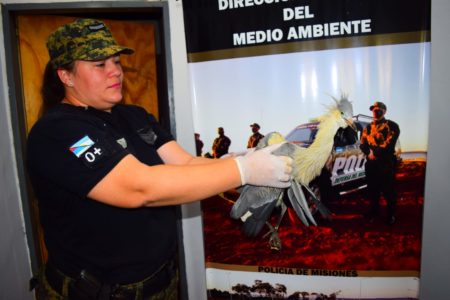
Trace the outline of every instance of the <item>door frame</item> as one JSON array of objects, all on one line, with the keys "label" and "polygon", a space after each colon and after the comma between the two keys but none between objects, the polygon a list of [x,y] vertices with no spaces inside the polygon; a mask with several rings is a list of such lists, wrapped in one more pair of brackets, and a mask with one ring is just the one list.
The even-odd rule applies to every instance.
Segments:
[{"label": "door frame", "polygon": [[[160,124],[176,138],[172,61],[170,47],[169,4],[165,1],[150,2],[126,1],[101,1],[95,2],[34,3],[20,4],[5,4],[1,5],[4,34],[4,40],[6,64],[6,80],[9,90],[8,94],[11,120],[11,127],[13,138],[14,153],[16,158],[20,195],[23,212],[27,241],[30,252],[31,268],[35,275],[43,264],[39,238],[37,234],[37,230],[35,225],[37,221],[33,214],[31,187],[25,168],[26,134],[25,107],[20,68],[20,61],[18,43],[18,38],[16,34],[16,19],[18,15],[33,14],[76,16],[91,18],[107,18],[121,20],[142,20],[155,22],[155,29],[156,57],[159,118]],[[177,224],[178,232],[180,280],[180,291],[182,299],[187,299],[187,290],[185,260],[182,233],[182,214],[181,209],[177,208],[178,219]]]}]

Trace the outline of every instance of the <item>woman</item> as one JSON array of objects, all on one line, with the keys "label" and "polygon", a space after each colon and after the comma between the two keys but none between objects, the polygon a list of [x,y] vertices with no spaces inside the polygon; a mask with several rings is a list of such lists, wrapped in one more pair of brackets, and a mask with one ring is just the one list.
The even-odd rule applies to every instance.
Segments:
[{"label": "woman", "polygon": [[117,44],[108,28],[100,20],[80,19],[61,27],[51,34],[47,42],[50,58],[44,76],[43,93],[45,113],[33,127],[28,138],[28,170],[39,204],[42,225],[49,256],[45,271],[40,278],[39,291],[44,299],[177,299],[177,278],[174,260],[176,249],[176,219],[174,206],[207,198],[220,192],[246,184],[289,187],[292,160],[286,157],[277,157],[271,154],[275,147],[249,153],[245,156],[215,160],[192,156],[180,147],[173,138],[160,127],[153,116],[136,106],[121,104],[123,72],[120,63],[120,54],[132,54],[133,50]]}]

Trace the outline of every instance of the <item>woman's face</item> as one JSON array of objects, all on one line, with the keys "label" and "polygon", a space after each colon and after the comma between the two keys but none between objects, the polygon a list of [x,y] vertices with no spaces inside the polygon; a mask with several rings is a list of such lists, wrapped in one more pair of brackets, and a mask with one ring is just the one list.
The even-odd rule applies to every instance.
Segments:
[{"label": "woman's face", "polygon": [[69,87],[66,88],[66,97],[67,101],[75,105],[88,106],[103,110],[110,110],[116,104],[122,100],[122,89],[123,73],[120,61],[120,55],[115,55],[102,60],[96,61],[85,61],[81,60],[75,61],[74,69],[69,74]]}]

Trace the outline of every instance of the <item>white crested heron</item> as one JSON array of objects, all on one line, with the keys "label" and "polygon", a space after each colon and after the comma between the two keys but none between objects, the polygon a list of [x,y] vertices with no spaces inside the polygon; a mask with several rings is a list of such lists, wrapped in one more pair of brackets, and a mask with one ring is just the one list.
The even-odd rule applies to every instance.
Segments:
[{"label": "white crested heron", "polygon": [[[353,113],[352,105],[345,94],[339,99],[332,97],[335,103],[329,107],[326,113],[316,119],[319,121],[318,130],[314,141],[307,149],[291,143],[286,142],[272,153],[278,155],[289,156],[294,160],[291,186],[287,188],[277,188],[248,185],[244,186],[238,198],[231,209],[230,216],[235,219],[241,219],[243,223],[243,231],[245,235],[252,237],[257,236],[265,223],[270,229],[270,237],[269,242],[271,249],[281,250],[281,243],[277,231],[287,207],[283,200],[285,191],[290,204],[302,222],[307,226],[311,223],[317,225],[311,213],[302,188],[303,187],[310,193],[314,202],[323,216],[329,217],[330,212],[315,196],[309,188],[310,182],[320,174],[331,154],[335,135],[339,128],[344,128],[348,126],[354,126],[352,121]],[[259,143],[255,151],[272,144],[286,141],[280,133],[272,132],[264,137]],[[281,214],[276,225],[272,226],[268,221],[275,207],[281,205]]]}]

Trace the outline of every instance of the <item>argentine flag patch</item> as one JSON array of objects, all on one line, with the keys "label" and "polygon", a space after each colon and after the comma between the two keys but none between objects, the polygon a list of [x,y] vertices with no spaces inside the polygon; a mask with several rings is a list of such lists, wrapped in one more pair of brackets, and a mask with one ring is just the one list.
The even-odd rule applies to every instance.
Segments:
[{"label": "argentine flag patch", "polygon": [[84,153],[92,146],[95,144],[89,137],[87,135],[75,143],[69,148],[71,152],[75,154],[78,158],[79,157]]}]

